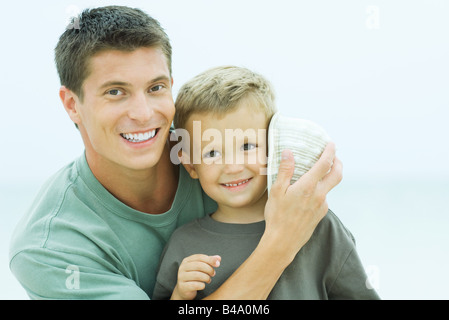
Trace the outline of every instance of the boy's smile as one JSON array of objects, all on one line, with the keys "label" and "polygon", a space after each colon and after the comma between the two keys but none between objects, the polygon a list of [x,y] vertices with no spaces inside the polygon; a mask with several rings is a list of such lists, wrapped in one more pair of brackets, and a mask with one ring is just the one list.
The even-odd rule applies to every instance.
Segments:
[{"label": "boy's smile", "polygon": [[[226,183],[222,183],[222,185],[232,191],[240,190],[245,187],[246,187],[249,182],[252,178],[248,178],[250,179],[241,179],[237,181],[234,181]],[[241,187],[243,188],[238,188]]]}]

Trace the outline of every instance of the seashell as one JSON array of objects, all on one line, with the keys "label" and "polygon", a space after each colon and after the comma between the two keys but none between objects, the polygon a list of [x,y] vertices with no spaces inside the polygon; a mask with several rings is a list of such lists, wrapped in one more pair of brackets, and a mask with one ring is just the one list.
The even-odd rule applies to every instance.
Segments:
[{"label": "seashell", "polygon": [[272,185],[276,179],[281,159],[281,154],[284,149],[290,149],[294,155],[295,163],[295,168],[291,183],[296,181],[311,168],[320,157],[324,149],[331,139],[323,128],[309,120],[288,117],[284,116],[277,112],[273,116],[270,122],[268,133],[268,151],[267,178],[268,193]]}]

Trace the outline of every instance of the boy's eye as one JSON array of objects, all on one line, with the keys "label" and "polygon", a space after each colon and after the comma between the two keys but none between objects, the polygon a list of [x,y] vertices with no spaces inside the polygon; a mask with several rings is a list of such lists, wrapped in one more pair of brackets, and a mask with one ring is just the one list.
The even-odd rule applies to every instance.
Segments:
[{"label": "boy's eye", "polygon": [[257,145],[252,143],[246,143],[242,146],[242,150],[244,151],[248,151],[253,149],[257,147]]},{"label": "boy's eye", "polygon": [[212,158],[220,156],[220,152],[215,150],[212,150],[207,152],[202,156],[205,158]]}]

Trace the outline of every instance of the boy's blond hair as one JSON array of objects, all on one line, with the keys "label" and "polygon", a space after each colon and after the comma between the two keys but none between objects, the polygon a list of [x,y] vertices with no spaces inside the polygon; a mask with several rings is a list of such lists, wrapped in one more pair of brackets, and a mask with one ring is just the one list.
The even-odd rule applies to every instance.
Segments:
[{"label": "boy's blond hair", "polygon": [[243,67],[229,66],[220,66],[208,70],[198,75],[183,85],[179,90],[175,105],[176,109],[174,120],[174,124],[175,128],[184,128],[187,120],[192,113],[210,113],[221,115],[233,110],[239,102],[246,98],[255,99],[256,103],[260,106],[265,113],[268,121],[276,111],[274,90],[270,82],[262,76]]}]

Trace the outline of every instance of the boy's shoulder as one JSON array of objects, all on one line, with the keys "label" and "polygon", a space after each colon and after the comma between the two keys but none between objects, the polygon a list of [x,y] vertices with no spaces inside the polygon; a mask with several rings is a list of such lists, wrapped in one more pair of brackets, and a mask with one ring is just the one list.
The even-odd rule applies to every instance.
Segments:
[{"label": "boy's shoulder", "polygon": [[202,220],[206,218],[207,217],[200,217],[202,218],[197,218],[181,226],[174,230],[170,238],[169,242],[172,241],[184,241],[187,239],[185,238],[198,237],[199,232],[202,232],[201,221]]},{"label": "boy's shoulder", "polygon": [[319,226],[321,228],[326,232],[335,232],[333,233],[338,234],[342,236],[350,238],[355,244],[355,239],[351,232],[350,231],[342,222],[338,217],[333,211],[329,209],[328,212],[317,227],[318,230]]},{"label": "boy's shoulder", "polygon": [[315,229],[310,239],[303,248],[303,251],[318,250],[321,254],[328,255],[332,253],[335,254],[340,254],[344,252],[350,252],[355,249],[356,243],[355,238],[349,230],[341,221],[333,211],[329,210],[324,218],[320,222]]}]

